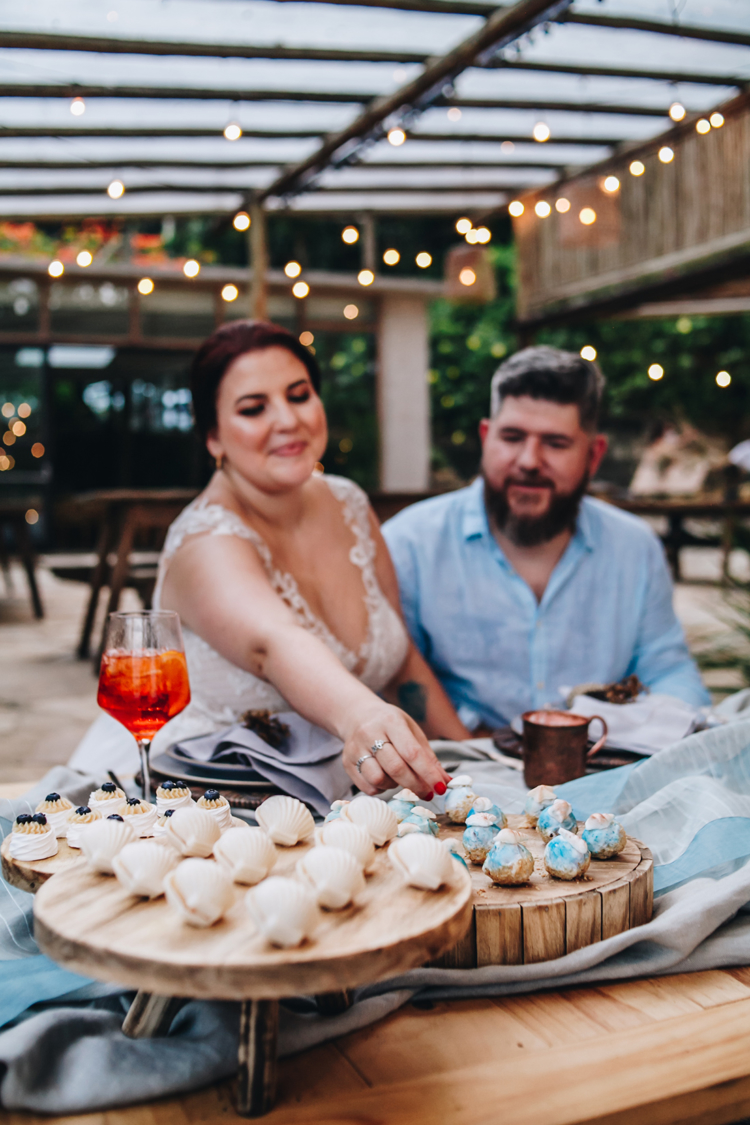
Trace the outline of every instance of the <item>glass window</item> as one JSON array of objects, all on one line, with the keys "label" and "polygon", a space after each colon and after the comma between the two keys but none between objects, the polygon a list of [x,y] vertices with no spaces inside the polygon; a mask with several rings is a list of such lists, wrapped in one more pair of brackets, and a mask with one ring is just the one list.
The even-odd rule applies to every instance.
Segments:
[{"label": "glass window", "polygon": [[37,285],[32,279],[20,277],[7,281],[0,281],[0,332],[32,332],[38,330],[39,316],[39,295]]}]

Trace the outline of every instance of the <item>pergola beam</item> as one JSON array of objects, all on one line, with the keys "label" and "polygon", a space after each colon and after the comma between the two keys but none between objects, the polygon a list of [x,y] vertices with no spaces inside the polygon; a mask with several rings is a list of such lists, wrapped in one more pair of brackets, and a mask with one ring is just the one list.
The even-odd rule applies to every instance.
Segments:
[{"label": "pergola beam", "polygon": [[[237,161],[196,160],[192,159],[128,159],[59,161],[49,160],[0,160],[0,170],[67,171],[78,171],[108,169],[122,175],[130,169],[201,169],[238,171],[247,168],[282,168],[286,162],[279,159],[253,159]],[[369,161],[353,166],[357,171],[370,171],[374,169],[405,170],[445,168],[454,169],[477,168],[511,168],[563,170],[566,166],[563,161],[533,160],[503,156],[502,160],[444,159]]]},{"label": "pergola beam", "polygon": [[[458,182],[442,184],[437,186],[430,182],[423,184],[384,183],[375,182],[368,184],[344,185],[334,184],[316,188],[316,194],[321,192],[352,195],[365,193],[396,192],[408,194],[455,192],[476,193],[531,190],[535,188],[546,189],[548,182],[527,184],[515,182],[511,183],[467,184]],[[135,185],[127,188],[126,195],[162,193],[179,194],[242,195],[253,189],[247,185],[223,185],[155,183]],[[61,185],[57,187],[42,186],[18,187],[0,186],[0,197],[41,197],[107,195],[105,187],[85,185]]]}]

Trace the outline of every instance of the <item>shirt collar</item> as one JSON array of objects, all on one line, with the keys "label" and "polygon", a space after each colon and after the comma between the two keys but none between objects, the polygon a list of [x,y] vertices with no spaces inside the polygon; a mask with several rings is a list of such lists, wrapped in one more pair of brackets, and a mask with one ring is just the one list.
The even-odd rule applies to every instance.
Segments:
[{"label": "shirt collar", "polygon": [[[484,500],[484,481],[479,477],[465,490],[465,499],[462,526],[463,536],[467,540],[491,535]],[[580,506],[574,536],[586,550],[593,551],[595,547],[595,536],[589,497],[584,497]]]}]

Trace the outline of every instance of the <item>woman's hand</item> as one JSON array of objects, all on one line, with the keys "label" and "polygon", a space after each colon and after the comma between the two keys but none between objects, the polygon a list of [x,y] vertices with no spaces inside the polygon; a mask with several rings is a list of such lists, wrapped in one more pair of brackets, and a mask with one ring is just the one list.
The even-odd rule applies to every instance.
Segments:
[{"label": "woman's hand", "polygon": [[[411,789],[427,802],[435,793],[444,794],[450,777],[439,763],[420,728],[407,714],[396,707],[378,700],[346,735],[343,753],[343,762],[348,774],[359,789],[370,795],[399,786]],[[375,753],[372,748],[377,741],[383,741],[383,747]],[[358,772],[356,762],[365,757]]]}]

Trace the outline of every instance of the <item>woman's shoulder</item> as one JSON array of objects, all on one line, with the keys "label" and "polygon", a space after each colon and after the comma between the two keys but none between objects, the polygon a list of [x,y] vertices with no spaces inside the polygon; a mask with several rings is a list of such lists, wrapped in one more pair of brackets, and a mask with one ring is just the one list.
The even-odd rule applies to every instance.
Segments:
[{"label": "woman's shoulder", "polygon": [[197,535],[231,536],[249,540],[256,546],[264,545],[260,535],[243,520],[240,515],[211,496],[210,491],[204,491],[182,511],[169,528],[164,547],[164,555],[169,558],[175,553],[187,538]]}]

